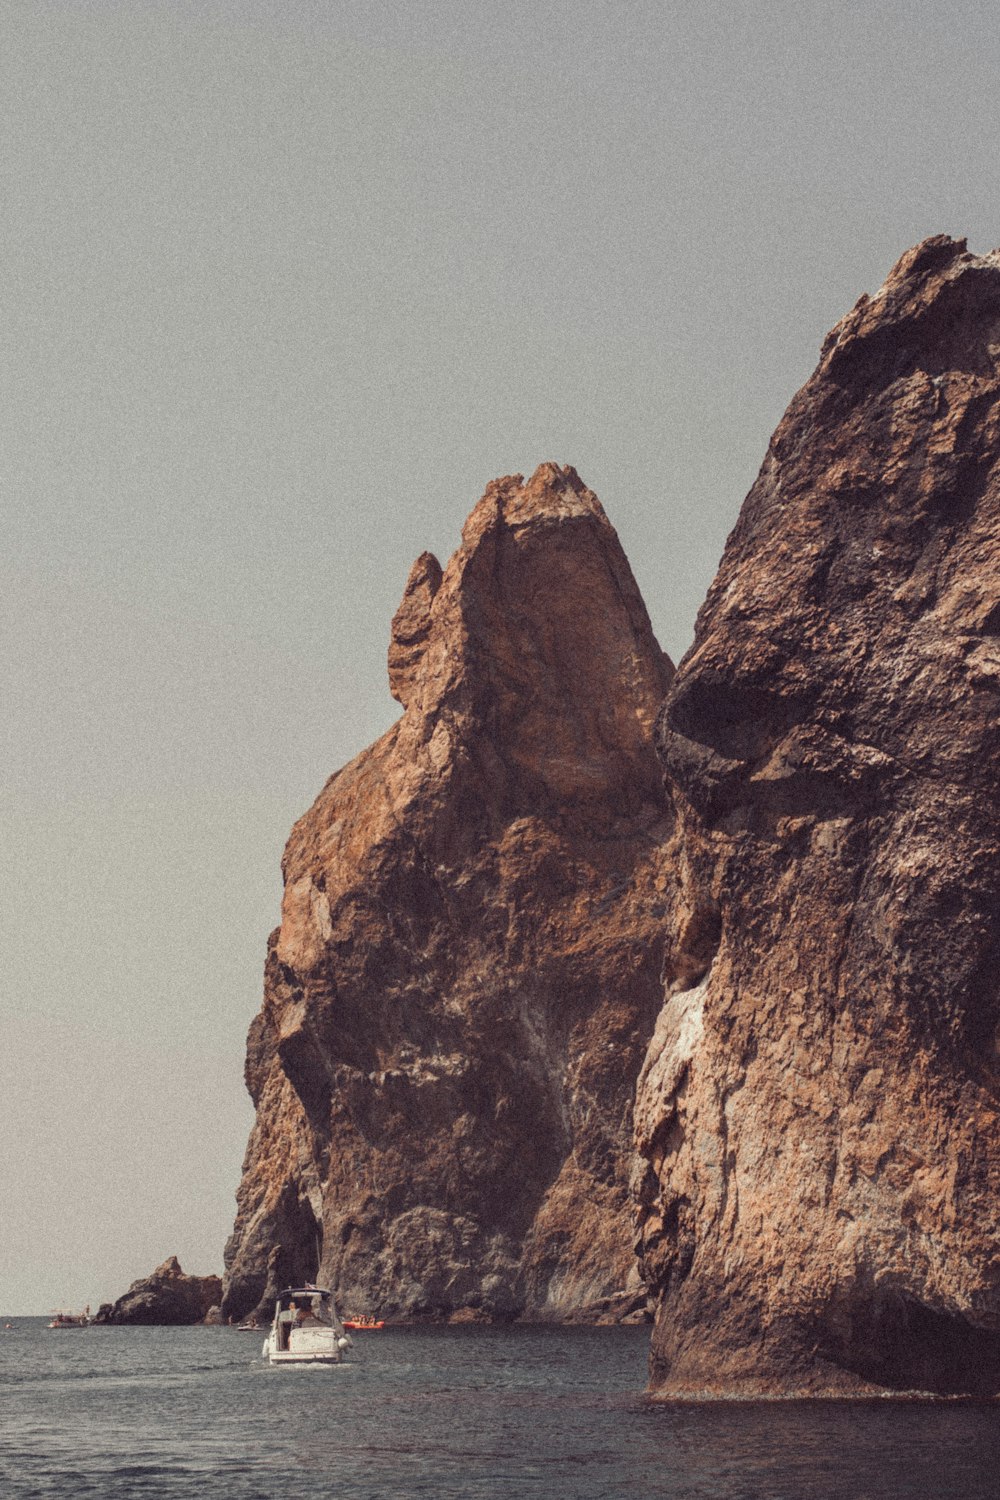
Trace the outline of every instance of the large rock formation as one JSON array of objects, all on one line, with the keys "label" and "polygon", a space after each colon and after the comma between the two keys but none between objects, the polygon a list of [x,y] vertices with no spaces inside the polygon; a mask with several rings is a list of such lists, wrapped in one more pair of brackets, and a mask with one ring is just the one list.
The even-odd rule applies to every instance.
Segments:
[{"label": "large rock formation", "polygon": [[668,965],[676,978],[647,1055],[635,1108],[643,1167],[637,1181],[645,1271],[661,1298],[653,1339],[652,1384],[666,1393],[777,1393],[917,1389],[988,1394],[1000,1388],[1000,593],[1000,253],[978,258],[940,237],[905,255],[875,297],[864,297],[827,338],[817,372],[789,406],[728,546],[660,721],[661,754],[678,795],[681,914]]},{"label": "large rock formation", "polygon": [[204,1322],[213,1308],[218,1309],[223,1284],[217,1275],[201,1276],[184,1274],[176,1256],[171,1256],[147,1277],[134,1282],[125,1294],[113,1303],[102,1305],[94,1321],[99,1324],[188,1325]]},{"label": "large rock formation", "polygon": [[386,735],[330,780],[292,834],[285,853],[282,922],[270,941],[263,1009],[250,1030],[246,1077],[257,1111],[226,1260],[225,1315],[245,1316],[283,1285],[317,1277],[336,1288],[344,1308],[390,1315],[562,1316],[640,1302],[626,1198],[634,1082],[663,995],[659,979],[669,882],[660,855],[669,820],[653,745],[653,724],[671,676],[619,543],[599,504],[572,470],[545,465],[525,484],[519,475],[492,483],[465,526],[462,545],[444,572],[429,553],[415,563],[392,628],[390,688],[406,712]]}]

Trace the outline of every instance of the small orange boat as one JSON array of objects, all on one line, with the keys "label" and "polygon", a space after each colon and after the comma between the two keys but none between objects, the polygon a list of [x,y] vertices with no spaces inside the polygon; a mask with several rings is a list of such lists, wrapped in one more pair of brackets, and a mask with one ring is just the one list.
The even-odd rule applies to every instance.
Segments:
[{"label": "small orange boat", "polygon": [[379,1320],[369,1316],[360,1316],[352,1318],[343,1318],[343,1325],[345,1329],[354,1330],[372,1330],[384,1328],[384,1320]]}]

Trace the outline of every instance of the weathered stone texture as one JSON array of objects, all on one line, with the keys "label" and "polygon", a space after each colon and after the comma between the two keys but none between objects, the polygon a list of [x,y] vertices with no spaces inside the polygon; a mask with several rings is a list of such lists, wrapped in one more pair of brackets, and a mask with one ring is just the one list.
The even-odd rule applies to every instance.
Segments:
[{"label": "weathered stone texture", "polygon": [[1000,933],[1000,253],[978,258],[943,236],[916,247],[828,336],[818,370],[788,408],[732,536],[660,721],[659,747],[680,811],[673,861],[682,876],[681,908],[667,968],[679,976],[659,1020],[640,1080],[635,1122],[643,1161],[636,1180],[644,1268],[661,1300],[653,1338],[653,1385],[665,1393],[779,1394],[894,1389],[987,1393],[1000,1389],[1000,1063],[997,1040]]},{"label": "weathered stone texture", "polygon": [[246,1078],[257,1109],[226,1264],[225,1314],[246,1315],[283,1284],[318,1276],[336,1288],[345,1309],[394,1316],[571,1316],[589,1308],[606,1317],[640,1302],[626,1198],[634,1082],[662,996],[660,970],[670,884],[660,854],[670,820],[653,745],[653,725],[673,669],[659,649],[621,547],[598,501],[573,471],[545,464],[526,485],[519,475],[492,483],[464,527],[462,545],[445,570],[427,553],[415,563],[393,625],[388,674],[404,715],[386,735],[332,778],[288,840],[281,926],[270,939],[263,1009],[250,1031]]},{"label": "weathered stone texture", "polygon": [[184,1274],[176,1256],[171,1256],[147,1277],[134,1282],[125,1294],[113,1303],[102,1305],[94,1321],[99,1324],[168,1325],[189,1325],[204,1322],[211,1310],[217,1308],[221,1298],[222,1283],[218,1275],[200,1276]]}]

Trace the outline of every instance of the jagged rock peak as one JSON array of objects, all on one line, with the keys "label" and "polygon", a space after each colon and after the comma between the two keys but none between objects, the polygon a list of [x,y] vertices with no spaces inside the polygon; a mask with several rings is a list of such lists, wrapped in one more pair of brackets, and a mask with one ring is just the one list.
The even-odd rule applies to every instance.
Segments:
[{"label": "jagged rock peak", "polygon": [[597,496],[587,487],[573,467],[547,462],[539,466],[527,482],[520,473],[492,481],[464,525],[462,535],[463,546],[470,547],[484,530],[497,523],[515,527],[561,520],[570,517],[591,517],[610,529],[610,524]]},{"label": "jagged rock peak", "polygon": [[660,719],[659,748],[680,812],[675,860],[684,884],[666,968],[677,976],[646,1058],[634,1111],[644,1167],[635,1180],[645,1272],[661,1299],[653,1339],[653,1385],[665,1393],[788,1394],[913,1390],[991,1394],[999,1390],[1000,1065],[998,1061],[1000,904],[1000,261],[940,236],[904,255],[876,296],[863,299],[828,337],[817,371],[790,404],[735,528]]},{"label": "jagged rock peak", "polygon": [[[559,596],[572,581],[564,575],[574,559],[581,565],[588,550],[600,555],[601,570],[623,591],[634,626],[646,642],[653,638],[646,611],[617,538],[600,503],[571,466],[542,463],[526,484],[520,473],[492,481],[462,528],[462,544],[443,575],[436,557],[425,551],[413,565],[392,626],[388,662],[391,694],[404,706],[430,712],[441,701],[435,680],[445,655],[451,668],[484,669],[483,655],[500,654],[509,632],[476,631],[476,613],[532,604],[542,610],[547,595]],[[554,571],[527,567],[531,554],[538,554]],[[526,586],[536,592],[534,602],[525,596]],[[580,608],[583,596],[576,594],[575,605]],[[427,650],[436,638],[436,650]]]},{"label": "jagged rock peak", "polygon": [[393,623],[389,655],[390,687],[406,711],[392,730],[333,777],[292,832],[285,852],[282,921],[270,944],[263,1006],[248,1039],[247,1080],[257,1108],[227,1263],[225,1313],[243,1317],[285,1283],[318,1277],[336,1287],[347,1309],[402,1316],[607,1317],[641,1305],[627,1203],[632,1087],[659,1002],[663,924],[673,885],[658,853],[671,819],[651,737],[672,667],[657,645],[626,559],[600,504],[572,469],[544,464],[527,483],[518,475],[491,483],[464,526],[461,545],[444,570],[429,552],[417,558]]},{"label": "jagged rock peak", "polygon": [[988,365],[1000,307],[1000,250],[979,257],[967,251],[965,241],[938,235],[921,243],[901,257],[874,296],[862,295],[853,309],[832,329],[823,345],[819,373],[841,384],[849,382],[863,389],[866,380],[880,381],[897,367],[923,368],[931,375],[942,373],[951,366],[975,360]]},{"label": "jagged rock peak", "polygon": [[[407,745],[434,740],[439,757],[447,754],[455,723],[466,746],[485,737],[504,763],[543,776],[553,794],[577,802],[605,799],[613,787],[629,806],[648,794],[657,771],[649,753],[655,706],[673,668],[656,644],[645,607],[616,534],[598,500],[572,468],[545,463],[525,482],[520,474],[492,481],[462,528],[462,543],[444,571],[429,552],[415,562],[393,622],[388,659],[390,689],[408,711],[400,732]],[[590,691],[593,681],[620,678],[625,692],[604,695]]]},{"label": "jagged rock peak", "polygon": [[423,552],[415,562],[408,577],[402,601],[392,621],[388,663],[389,683],[392,696],[405,707],[419,672],[431,624],[431,607],[442,581],[442,570],[439,562],[430,552]]},{"label": "jagged rock peak", "polygon": [[105,1324],[188,1325],[205,1321],[214,1308],[217,1312],[222,1292],[222,1281],[217,1275],[197,1276],[184,1273],[177,1257],[171,1255],[148,1276],[133,1283],[125,1294],[112,1304],[103,1304],[94,1322]]}]

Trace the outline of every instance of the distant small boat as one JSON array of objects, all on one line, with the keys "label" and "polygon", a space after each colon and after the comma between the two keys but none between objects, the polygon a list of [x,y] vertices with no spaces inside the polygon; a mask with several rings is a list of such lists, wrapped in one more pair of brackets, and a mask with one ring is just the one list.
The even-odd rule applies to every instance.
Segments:
[{"label": "distant small boat", "polygon": [[345,1329],[356,1330],[371,1330],[382,1329],[385,1325],[384,1320],[376,1319],[372,1316],[360,1316],[343,1319],[343,1325]]},{"label": "distant small boat", "polygon": [[331,1292],[317,1287],[287,1288],[277,1296],[273,1323],[263,1346],[263,1356],[272,1364],[297,1363],[340,1363],[352,1342],[339,1318]]},{"label": "distant small boat", "polygon": [[246,1332],[259,1333],[262,1326],[252,1321],[245,1321],[235,1326],[237,1332]]},{"label": "distant small boat", "polygon": [[87,1327],[91,1325],[90,1308],[88,1304],[83,1314],[73,1314],[61,1312],[56,1312],[47,1327],[51,1329],[57,1329]]}]

